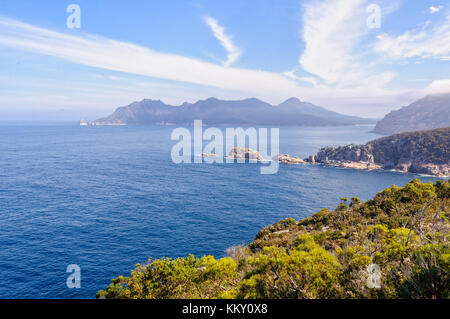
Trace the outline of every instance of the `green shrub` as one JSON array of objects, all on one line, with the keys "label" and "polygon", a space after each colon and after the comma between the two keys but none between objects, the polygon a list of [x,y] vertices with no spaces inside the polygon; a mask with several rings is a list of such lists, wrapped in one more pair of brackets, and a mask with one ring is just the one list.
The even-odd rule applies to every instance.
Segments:
[{"label": "green shrub", "polygon": [[[228,250],[228,257],[217,259],[211,256],[196,258],[192,256],[174,259],[164,258],[151,260],[145,265],[137,265],[128,278],[120,276],[114,279],[109,287],[96,293],[98,298],[306,298],[450,298],[450,255],[449,251],[450,231],[450,182],[422,183],[418,180],[413,180],[403,187],[393,186],[377,194],[372,200],[362,203],[356,198],[351,199],[350,207],[347,207],[348,198],[344,198],[336,210],[323,210],[298,222],[289,217],[262,229],[248,246],[235,247]],[[375,263],[380,269],[380,288],[372,288],[367,285],[368,273],[367,267]]]}]

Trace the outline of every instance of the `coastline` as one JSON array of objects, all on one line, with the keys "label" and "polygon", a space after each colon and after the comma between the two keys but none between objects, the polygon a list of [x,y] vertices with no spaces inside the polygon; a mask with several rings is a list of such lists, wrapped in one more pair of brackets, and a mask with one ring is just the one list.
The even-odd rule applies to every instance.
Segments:
[{"label": "coastline", "polygon": [[425,174],[406,171],[395,169],[390,169],[379,167],[381,168],[367,169],[362,169],[353,167],[334,165],[335,164],[319,163],[318,162],[314,163],[307,162],[304,164],[315,165],[337,168],[338,169],[352,170],[363,171],[384,171],[397,173],[406,174],[410,174],[423,177],[429,177],[446,179],[450,179],[450,175],[439,175]]}]

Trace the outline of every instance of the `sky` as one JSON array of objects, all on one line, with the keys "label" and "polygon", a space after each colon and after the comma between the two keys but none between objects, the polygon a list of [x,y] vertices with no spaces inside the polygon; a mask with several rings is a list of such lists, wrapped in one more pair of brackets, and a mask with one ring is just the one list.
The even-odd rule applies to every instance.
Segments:
[{"label": "sky", "polygon": [[0,0],[0,120],[31,120],[48,119],[63,120],[94,119],[110,114],[117,107],[147,98],[160,100],[173,105],[214,97],[231,100],[255,97],[276,105],[291,97],[310,102],[340,113],[379,118],[428,94],[450,92],[450,1],[428,0],[211,0],[204,1],[186,0],[139,0],[121,1],[87,0],[56,1],[52,0]]}]

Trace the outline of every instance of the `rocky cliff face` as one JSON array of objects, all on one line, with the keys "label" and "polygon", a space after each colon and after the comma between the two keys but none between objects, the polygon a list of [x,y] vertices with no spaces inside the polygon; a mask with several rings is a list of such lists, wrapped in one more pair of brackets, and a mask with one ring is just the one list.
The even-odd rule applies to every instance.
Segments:
[{"label": "rocky cliff face", "polygon": [[318,163],[332,166],[362,170],[369,170],[380,169],[383,167],[375,163],[374,157],[372,153],[371,145],[347,145],[349,146],[331,147],[322,148],[316,155],[311,155],[307,161],[313,163]]},{"label": "rocky cliff face", "polygon": [[395,169],[404,172],[418,173],[439,176],[450,176],[450,128],[433,130],[413,132],[399,134],[375,140],[363,145],[352,145],[336,147],[327,147],[322,149],[315,155],[311,156],[308,160],[310,162],[359,169]]},{"label": "rocky cliff face", "polygon": [[374,157],[370,145],[350,145],[346,146],[341,146],[336,148],[332,147],[327,147],[320,150],[315,157],[316,162],[325,162],[333,160],[344,161],[374,163]]}]

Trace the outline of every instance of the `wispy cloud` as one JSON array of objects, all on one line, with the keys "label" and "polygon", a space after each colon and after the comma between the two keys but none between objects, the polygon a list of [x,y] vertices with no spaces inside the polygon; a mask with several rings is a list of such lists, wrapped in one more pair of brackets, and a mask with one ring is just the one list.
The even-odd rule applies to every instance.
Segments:
[{"label": "wispy cloud", "polygon": [[289,71],[283,72],[284,75],[294,80],[303,82],[308,83],[316,87],[318,86],[318,81],[316,78],[312,77],[300,77],[296,75],[294,70]]},{"label": "wispy cloud", "polygon": [[301,87],[295,82],[278,73],[239,68],[232,68],[174,54],[163,53],[130,43],[118,41],[88,34],[81,36],[75,36],[34,26],[0,16],[0,44],[23,50],[56,57],[80,64],[98,68],[135,74],[170,80],[202,85],[228,90],[243,92],[250,95],[265,93],[267,97],[275,97],[297,95],[301,95]]},{"label": "wispy cloud", "polygon": [[386,34],[378,36],[379,41],[375,46],[375,51],[388,57],[396,59],[413,58],[419,58],[424,59],[431,58],[445,60],[450,60],[450,15],[442,23],[428,30],[428,25],[424,28],[416,30],[411,30],[397,36]]},{"label": "wispy cloud", "polygon": [[332,0],[319,3],[315,2],[305,5],[303,20],[304,25],[302,34],[306,47],[299,61],[304,70],[319,77],[328,83],[332,84],[341,82],[347,73],[355,69],[354,63],[351,58],[351,51],[362,34],[361,27],[361,20],[356,17],[357,11],[361,11],[363,0],[350,0],[346,1]]},{"label": "wispy cloud", "polygon": [[365,0],[328,0],[319,2],[310,2],[304,6],[302,37],[305,43],[305,50],[298,61],[304,70],[318,77],[328,85],[337,85],[343,87],[358,85],[368,79],[373,79],[373,85],[381,86],[389,82],[395,76],[391,72],[374,75],[369,65],[360,61],[365,50],[362,44],[363,37],[369,32],[366,22],[368,16],[366,11],[369,1]]},{"label": "wispy cloud", "polygon": [[241,50],[237,47],[233,43],[231,38],[225,33],[225,28],[219,24],[217,20],[211,17],[205,17],[205,21],[211,29],[213,33],[216,38],[227,52],[227,59],[224,63],[224,67],[229,67],[238,60],[241,54]]},{"label": "wispy cloud", "polygon": [[[77,35],[54,31],[0,16],[0,46],[8,46],[19,50],[51,56],[78,64],[106,70],[106,79],[100,79],[94,87],[79,78],[77,89],[65,90],[76,81],[69,73],[57,96],[72,98],[55,100],[55,106],[64,105],[73,108],[90,107],[94,105],[109,108],[145,97],[158,98],[174,103],[213,96],[232,99],[252,96],[276,103],[293,96],[340,111],[369,116],[378,116],[396,105],[405,105],[413,99],[408,89],[389,89],[382,86],[393,78],[393,73],[372,72],[371,67],[364,64],[355,52],[366,29],[365,22],[367,16],[364,6],[365,0],[326,0],[321,2],[324,6],[318,5],[317,12],[312,6],[306,8],[304,32],[306,48],[300,59],[302,76],[297,76],[295,72],[278,73],[229,66],[239,57],[229,55],[225,66],[179,55],[160,52],[142,46],[84,33]],[[39,101],[51,104],[54,87],[52,82],[49,89],[36,91],[40,96]],[[7,97],[8,101],[24,105],[18,93],[10,92]],[[135,81],[126,80],[133,74],[144,76]],[[170,86],[148,83],[146,79],[152,82],[169,82]],[[40,78],[40,83],[46,81],[44,73]],[[363,31],[354,29],[354,25],[361,27]],[[346,3],[352,2],[359,10]],[[20,87],[31,87],[25,83]],[[43,95],[48,95],[48,103]],[[300,71],[297,65],[294,70]]]},{"label": "wispy cloud", "polygon": [[437,13],[437,12],[441,11],[444,7],[441,5],[437,5],[439,6],[430,6],[429,9],[431,14]]}]

